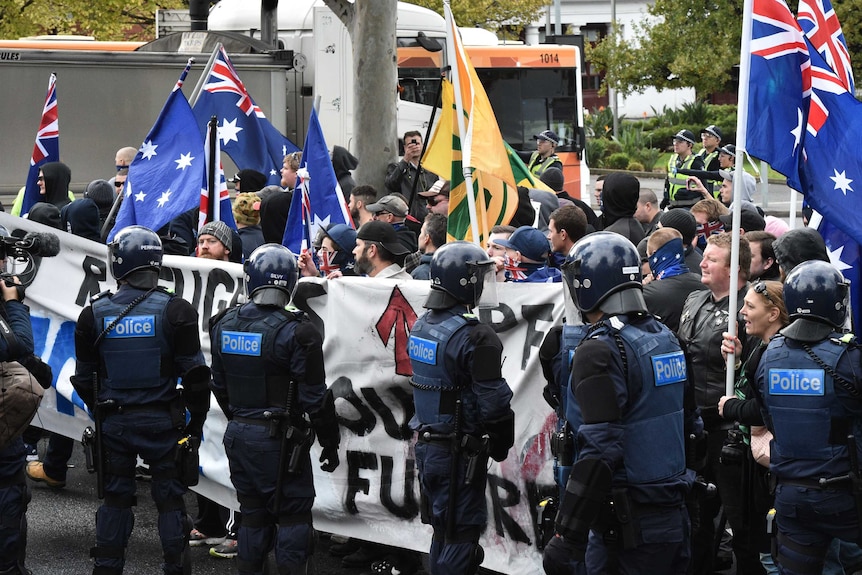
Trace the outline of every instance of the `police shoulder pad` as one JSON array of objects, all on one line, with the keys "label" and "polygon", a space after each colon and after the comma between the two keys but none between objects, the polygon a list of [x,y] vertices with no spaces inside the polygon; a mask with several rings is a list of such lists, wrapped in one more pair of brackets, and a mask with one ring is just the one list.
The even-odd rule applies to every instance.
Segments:
[{"label": "police shoulder pad", "polygon": [[467,323],[479,323],[479,319],[477,315],[472,313],[465,313],[461,316],[469,322]]},{"label": "police shoulder pad", "polygon": [[91,304],[102,298],[107,296],[108,297],[112,296],[114,294],[109,290],[105,290],[101,292],[92,296],[91,295],[90,302]]}]

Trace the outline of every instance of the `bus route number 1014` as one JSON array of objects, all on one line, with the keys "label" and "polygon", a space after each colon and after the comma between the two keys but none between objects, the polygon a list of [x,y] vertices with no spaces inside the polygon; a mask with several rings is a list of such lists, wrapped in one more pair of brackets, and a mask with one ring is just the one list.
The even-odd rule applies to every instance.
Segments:
[{"label": "bus route number 1014", "polygon": [[546,64],[559,64],[559,55],[556,53],[545,53],[540,55],[541,63]]}]

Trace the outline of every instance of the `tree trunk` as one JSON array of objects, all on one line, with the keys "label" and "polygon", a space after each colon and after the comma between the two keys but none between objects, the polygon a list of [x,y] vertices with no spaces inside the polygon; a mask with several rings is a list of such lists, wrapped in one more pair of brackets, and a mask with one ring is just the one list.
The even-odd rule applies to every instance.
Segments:
[{"label": "tree trunk", "polygon": [[361,160],[354,176],[357,184],[373,185],[381,196],[385,193],[384,182],[387,165],[397,157],[396,110],[397,99],[396,0],[357,0],[352,39],[353,44],[354,92],[354,131],[356,156]]}]

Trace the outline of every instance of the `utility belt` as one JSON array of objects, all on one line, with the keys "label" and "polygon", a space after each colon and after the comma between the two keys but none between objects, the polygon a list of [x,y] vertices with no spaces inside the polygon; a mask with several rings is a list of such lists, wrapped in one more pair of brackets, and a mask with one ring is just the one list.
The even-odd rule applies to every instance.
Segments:
[{"label": "utility belt", "polygon": [[570,466],[574,464],[574,455],[575,451],[574,438],[567,421],[560,429],[551,433],[549,442],[552,455],[556,459],[558,464],[562,466]]},{"label": "utility belt", "polygon": [[459,440],[455,434],[444,434],[427,432],[419,433],[418,441],[422,443],[437,445],[452,451],[456,450],[464,456],[467,464],[465,475],[465,485],[470,485],[475,479],[480,463],[484,466],[488,456],[489,448],[489,435],[479,437],[467,434],[461,434]]},{"label": "utility belt", "polygon": [[180,427],[185,425],[185,415],[186,409],[182,398],[178,396],[175,400],[160,402],[155,402],[144,404],[119,404],[114,400],[99,401],[98,411],[103,420],[107,417],[113,415],[126,415],[134,413],[170,413],[173,424]]},{"label": "utility belt", "polygon": [[625,488],[612,489],[611,498],[604,507],[599,520],[594,529],[602,534],[605,544],[619,546],[623,549],[633,549],[639,546],[642,540],[639,518],[652,514],[665,513],[681,509],[685,503],[670,505],[660,505],[646,504],[633,501]]}]

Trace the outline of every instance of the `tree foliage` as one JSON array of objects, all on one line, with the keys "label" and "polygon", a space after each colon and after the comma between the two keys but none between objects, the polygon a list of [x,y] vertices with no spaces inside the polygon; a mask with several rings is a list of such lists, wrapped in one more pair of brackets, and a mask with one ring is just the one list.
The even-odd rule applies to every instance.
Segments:
[{"label": "tree foliage", "polygon": [[[508,0],[502,2],[498,0],[453,0],[450,4],[454,18],[459,27],[474,27],[478,26],[495,32],[505,25],[524,26],[536,20],[549,4],[549,0]],[[443,15],[443,0],[405,0],[410,3],[429,8]]]},{"label": "tree foliage", "polygon": [[126,39],[147,40],[155,38],[155,9],[167,9],[188,8],[188,1],[179,0],[0,0],[0,38],[9,39],[42,34],[78,34],[94,36],[98,40],[121,40]]},{"label": "tree foliage", "polygon": [[624,40],[617,34],[611,34],[595,46],[586,50],[587,57],[593,65],[606,72],[606,83],[624,94],[642,91],[650,86],[659,89],[694,87],[699,95],[724,89],[730,81],[732,68],[739,60],[742,14],[742,0],[657,0],[647,10],[651,17],[636,25],[633,40]]}]

